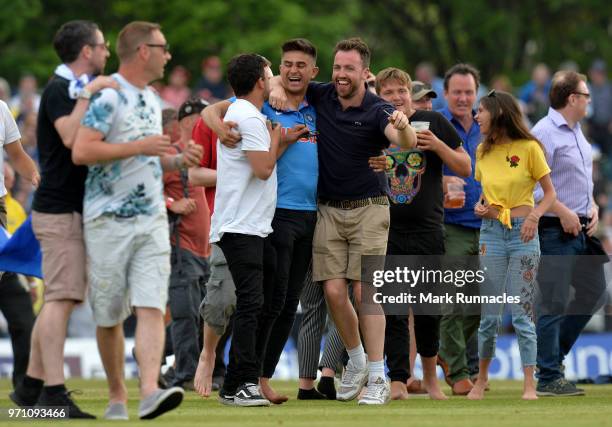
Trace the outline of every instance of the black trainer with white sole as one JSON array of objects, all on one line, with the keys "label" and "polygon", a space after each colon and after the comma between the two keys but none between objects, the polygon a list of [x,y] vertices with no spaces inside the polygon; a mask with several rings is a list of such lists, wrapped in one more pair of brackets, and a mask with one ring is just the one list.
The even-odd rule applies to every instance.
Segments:
[{"label": "black trainer with white sole", "polygon": [[270,401],[268,400],[262,395],[258,385],[253,383],[244,383],[238,388],[234,397],[234,404],[237,406],[249,407],[262,406],[270,406]]},{"label": "black trainer with white sole", "polygon": [[231,392],[223,389],[221,389],[219,393],[218,401],[222,404],[229,406],[235,406],[234,397],[235,399],[235,392]]}]

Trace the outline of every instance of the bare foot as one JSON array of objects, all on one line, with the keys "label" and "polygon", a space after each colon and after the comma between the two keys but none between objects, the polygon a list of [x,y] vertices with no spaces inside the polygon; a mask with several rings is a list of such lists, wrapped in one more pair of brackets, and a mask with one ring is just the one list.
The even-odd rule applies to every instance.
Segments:
[{"label": "bare foot", "polygon": [[448,398],[442,391],[436,378],[429,379],[428,377],[423,380],[423,386],[427,391],[431,400],[448,400]]},{"label": "bare foot", "polygon": [[522,399],[525,400],[537,400],[538,398],[538,397],[535,390],[531,389],[532,390],[526,390],[523,392]]},{"label": "bare foot", "polygon": [[485,388],[483,383],[479,381],[474,385],[474,386],[470,392],[468,393],[467,398],[470,400],[482,400],[484,396]]},{"label": "bare foot", "polygon": [[203,397],[210,397],[212,390],[212,376],[214,365],[215,352],[210,354],[203,352],[203,356],[200,357],[194,378],[194,387],[196,392]]},{"label": "bare foot", "polygon": [[410,396],[408,396],[406,384],[400,381],[391,381],[391,385],[390,396],[391,400],[406,400]]},{"label": "bare foot", "polygon": [[260,389],[264,397],[274,404],[281,404],[289,400],[288,396],[279,394],[271,387],[269,383],[269,379],[267,378],[260,377],[259,381]]},{"label": "bare foot", "polygon": [[367,386],[364,386],[360,391],[356,399],[357,400],[361,400],[362,398],[365,394],[367,390]]}]

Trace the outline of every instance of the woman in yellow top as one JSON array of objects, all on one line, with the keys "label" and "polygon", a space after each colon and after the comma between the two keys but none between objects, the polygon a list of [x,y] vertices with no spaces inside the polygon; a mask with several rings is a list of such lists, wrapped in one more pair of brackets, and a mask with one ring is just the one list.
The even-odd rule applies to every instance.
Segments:
[{"label": "woman in yellow top", "polygon": [[[468,399],[482,399],[488,378],[488,370],[495,351],[496,336],[500,325],[504,301],[510,302],[513,326],[517,334],[519,347],[525,377],[522,399],[537,400],[534,378],[537,350],[536,333],[533,316],[533,305],[535,278],[540,255],[539,240],[537,234],[539,218],[550,208],[556,197],[542,146],[524,125],[517,101],[509,93],[492,91],[481,100],[476,119],[480,126],[484,139],[477,149],[475,177],[482,184],[483,196],[475,207],[475,214],[483,218],[480,234],[480,264],[485,273],[485,280],[481,285],[481,294],[490,297],[500,297],[506,294],[507,299],[497,298],[482,305],[482,314],[478,334],[479,356],[479,374],[475,386],[468,395]],[[538,181],[542,187],[545,196],[540,204],[534,208],[533,190]]]}]

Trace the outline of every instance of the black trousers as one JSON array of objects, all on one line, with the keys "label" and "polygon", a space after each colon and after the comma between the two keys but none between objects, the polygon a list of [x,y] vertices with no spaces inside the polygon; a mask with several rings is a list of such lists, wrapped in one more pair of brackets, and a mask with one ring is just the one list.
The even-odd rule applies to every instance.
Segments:
[{"label": "black trousers", "polygon": [[[176,363],[174,385],[180,385],[194,378],[199,358],[202,326],[199,313],[199,306],[205,295],[205,284],[210,273],[206,260],[185,249],[172,246],[171,263],[171,271],[168,302],[172,318],[170,325],[170,332]],[[178,250],[180,250],[180,267],[178,260]]]},{"label": "black trousers", "polygon": [[27,369],[30,350],[30,339],[35,317],[33,312],[31,298],[29,294],[20,283],[17,275],[9,272],[5,272],[0,279],[0,308],[7,321],[13,352],[14,365],[13,369],[12,380],[14,388],[21,383]]},{"label": "black trousers", "polygon": [[276,254],[276,272],[266,272],[264,279],[269,285],[265,286],[266,292],[259,327],[257,346],[258,357],[261,362],[261,376],[268,378],[272,377],[292,328],[304,282],[312,256],[312,244],[317,215],[316,211],[302,211],[277,208],[272,224],[274,232],[267,238],[273,247]]},{"label": "black trousers", "polygon": [[274,271],[275,255],[270,244],[263,237],[234,233],[224,233],[218,244],[225,256],[235,284],[236,300],[236,309],[234,313],[233,333],[230,351],[230,355],[224,382],[224,391],[233,392],[242,384],[248,382],[257,383],[260,373],[260,363],[257,356],[256,347],[259,321],[264,301],[264,270]]},{"label": "black trousers", "polygon": [[[410,375],[409,350],[409,328],[407,315],[386,315],[385,344],[384,349],[391,381],[397,381],[406,382]],[[387,255],[443,255],[445,251],[443,231],[423,233],[416,233],[402,232],[391,228],[389,234]],[[439,347],[439,331],[441,316],[428,314],[417,314],[419,310],[415,310],[414,321],[415,336],[417,351],[422,357],[432,357],[438,354]]]}]

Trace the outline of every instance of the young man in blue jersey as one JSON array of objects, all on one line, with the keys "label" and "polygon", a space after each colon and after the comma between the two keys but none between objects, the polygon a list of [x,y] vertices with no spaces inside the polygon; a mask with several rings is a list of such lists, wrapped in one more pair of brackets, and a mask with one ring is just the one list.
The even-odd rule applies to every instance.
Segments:
[{"label": "young man in blue jersey", "polygon": [[274,285],[268,288],[272,293],[266,296],[259,327],[261,332],[257,346],[262,368],[260,383],[262,392],[272,403],[281,403],[287,400],[287,396],[279,395],[270,387],[269,383],[291,330],[305,278],[312,256],[312,244],[317,215],[318,158],[317,151],[316,114],[314,108],[304,99],[309,82],[319,73],[316,64],[316,48],[306,39],[294,39],[283,43],[279,77],[288,94],[289,108],[284,111],[275,110],[268,105],[264,105],[263,112],[272,120],[280,122],[284,129],[302,129],[298,140],[290,145],[278,161],[277,177],[278,181],[277,206],[272,224],[274,232],[269,236],[277,254],[276,272],[273,278]]},{"label": "young man in blue jersey", "polygon": [[[305,100],[304,96],[309,82],[318,72],[316,65],[316,48],[306,39],[292,39],[283,44],[280,71],[283,84],[289,94],[290,108],[285,111],[275,110],[265,103],[262,111],[271,121],[281,123],[284,143],[277,165],[278,186],[276,211],[272,223],[273,233],[268,236],[269,242],[276,254],[274,269],[265,271],[264,304],[258,323],[257,354],[261,368],[260,377],[261,392],[270,402],[279,404],[288,400],[287,396],[279,395],[270,387],[269,383],[291,330],[303,284],[311,259],[314,228],[316,223],[318,168],[315,111]],[[233,123],[220,121],[230,103],[221,102],[209,108],[203,115],[205,121],[219,136],[221,140],[237,141],[241,136],[229,131]]]}]

